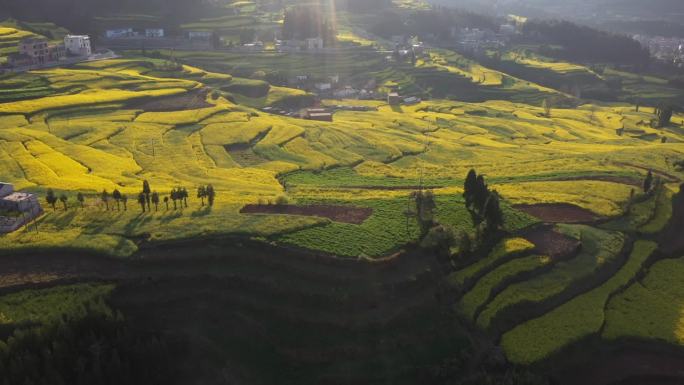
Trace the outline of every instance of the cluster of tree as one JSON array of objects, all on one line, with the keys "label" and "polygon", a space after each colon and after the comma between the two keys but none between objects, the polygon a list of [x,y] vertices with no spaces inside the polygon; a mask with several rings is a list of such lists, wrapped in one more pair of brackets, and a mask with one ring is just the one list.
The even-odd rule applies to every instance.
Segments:
[{"label": "cluster of tree", "polygon": [[[525,23],[523,30],[527,37],[547,45],[540,50],[543,55],[556,57],[568,60],[608,63],[633,66],[644,68],[650,63],[650,52],[638,42],[627,36],[613,34],[565,21],[546,21],[532,20]],[[560,46],[563,48],[551,48],[551,46]]]},{"label": "cluster of tree", "polygon": [[436,221],[434,213],[436,205],[433,193],[429,191],[415,191],[412,196],[415,202],[416,210],[415,214],[420,230],[420,236],[423,246],[435,249],[441,253],[450,254],[451,246],[457,246],[460,254],[467,257],[472,251],[490,246],[497,240],[504,225],[504,216],[501,207],[499,194],[494,190],[490,190],[486,183],[484,176],[479,174],[473,169],[469,171],[464,184],[464,193],[465,205],[471,217],[473,225],[476,231],[474,240],[465,232],[456,235],[453,230],[446,226],[440,224]]},{"label": "cluster of tree", "polygon": [[450,39],[452,28],[467,28],[496,29],[497,27],[495,19],[484,16],[463,11],[440,7],[436,7],[432,9],[416,11],[409,13],[390,11],[385,12],[379,16],[375,25],[371,27],[371,32],[380,36],[388,38],[394,35],[399,35],[418,36],[422,39],[427,39],[430,35],[438,39]]},{"label": "cluster of tree", "polygon": [[96,33],[101,32],[101,22],[96,21],[96,17],[114,13],[129,13],[154,15],[159,17],[158,25],[167,29],[171,32],[179,27],[182,22],[210,16],[217,6],[216,2],[212,0],[33,0],[29,2],[22,0],[2,0],[0,10],[4,13],[4,17],[12,17],[19,20],[36,21],[51,21],[76,33]]},{"label": "cluster of tree", "polygon": [[[137,203],[140,205],[142,212],[151,211],[152,204],[158,212],[160,202],[164,202],[167,210],[169,210],[169,201],[172,201],[174,210],[178,209],[179,201],[181,208],[188,207],[188,203],[189,193],[185,187],[177,187],[171,190],[170,194],[162,198],[157,192],[152,190],[148,181],[144,179],[142,189],[137,198]],[[116,207],[116,211],[120,211],[122,206],[124,211],[127,211],[127,207],[128,197],[117,189],[110,194],[105,188],[99,195],[100,202],[105,205],[105,210],[112,210]],[[64,193],[57,196],[53,189],[48,189],[46,193],[46,202],[55,210],[58,202],[62,203],[65,211],[68,210],[69,197]],[[214,205],[216,193],[212,185],[198,187],[197,197],[201,199],[201,206],[205,205],[205,197],[210,207]],[[82,209],[85,205],[85,196],[79,192],[76,197]],[[116,206],[110,204],[111,200],[115,202]]]},{"label": "cluster of tree", "polygon": [[85,316],[59,319],[46,325],[16,331],[4,342],[0,341],[0,376],[4,384],[106,385],[131,384],[167,384],[174,383],[174,377],[177,373],[178,363],[173,361],[177,355],[171,351],[181,349],[174,348],[159,335],[148,335],[139,333],[133,330],[120,317],[112,317],[85,308]]},{"label": "cluster of tree", "polygon": [[321,37],[326,44],[333,44],[336,38],[337,32],[333,23],[319,6],[295,6],[285,10],[282,31],[282,35],[284,39],[297,39],[302,40],[308,38]]},{"label": "cluster of tree", "polygon": [[204,200],[206,197],[207,201],[207,202],[210,207],[213,206],[216,192],[211,184],[210,185],[198,187],[197,193],[197,197],[201,199],[201,205],[204,206],[205,204]]},{"label": "cluster of tree", "polygon": [[[498,235],[504,224],[504,218],[500,203],[500,195],[494,190],[490,190],[482,174],[478,175],[474,169],[470,169],[464,184],[464,191],[463,195],[466,207],[472,219],[473,225],[476,230],[476,239],[478,246],[482,246],[490,244]],[[463,253],[469,250],[462,250]]]},{"label": "cluster of tree", "polygon": [[46,193],[46,202],[54,209],[52,210],[56,210],[56,206],[57,202],[61,202],[63,205],[65,211],[68,210],[68,196],[64,193],[63,193],[58,196],[55,194],[54,190],[50,189],[48,189]]}]

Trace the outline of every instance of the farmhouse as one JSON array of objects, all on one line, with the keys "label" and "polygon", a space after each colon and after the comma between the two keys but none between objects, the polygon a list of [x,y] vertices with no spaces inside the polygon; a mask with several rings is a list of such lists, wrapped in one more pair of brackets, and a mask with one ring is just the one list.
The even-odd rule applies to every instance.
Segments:
[{"label": "farmhouse", "polygon": [[149,29],[145,29],[145,36],[148,38],[162,38],[166,35],[164,29],[158,28],[147,28]]},{"label": "farmhouse", "polygon": [[121,38],[132,37],[135,35],[133,29],[131,28],[117,28],[119,29],[115,29],[107,30],[105,33],[105,37],[109,39],[114,39]]},{"label": "farmhouse", "polygon": [[64,45],[58,44],[49,44],[47,39],[43,38],[29,38],[19,41],[19,52],[14,54],[9,55],[8,60],[9,64],[13,66],[20,66],[39,65],[59,60],[65,56],[65,49]]},{"label": "farmhouse", "polygon": [[43,212],[36,195],[29,193],[15,192],[12,184],[0,183],[0,233],[6,233],[14,231],[38,216]]},{"label": "farmhouse", "polygon": [[401,98],[397,92],[390,92],[387,97],[387,101],[389,105],[400,105],[401,103]]},{"label": "farmhouse", "polygon": [[310,51],[316,51],[322,49],[324,44],[323,39],[319,37],[314,37],[316,38],[307,38],[305,42],[306,44],[306,49]]},{"label": "farmhouse", "polygon": [[189,31],[188,34],[188,38],[191,40],[210,40],[212,37],[213,33],[209,31]]},{"label": "farmhouse", "polygon": [[76,56],[90,56],[92,52],[90,37],[86,35],[66,35],[64,39],[65,48],[68,54]]},{"label": "farmhouse", "polygon": [[310,108],[303,110],[301,114],[300,113],[301,118],[305,119],[322,121],[326,121],[333,122],[332,113],[328,109],[322,108]]}]

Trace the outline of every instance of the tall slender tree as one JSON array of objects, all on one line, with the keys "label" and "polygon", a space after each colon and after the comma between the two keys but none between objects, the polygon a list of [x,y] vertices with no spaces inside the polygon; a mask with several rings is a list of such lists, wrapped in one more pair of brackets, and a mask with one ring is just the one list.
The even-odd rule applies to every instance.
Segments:
[{"label": "tall slender tree", "polygon": [[477,174],[475,170],[471,169],[468,173],[464,183],[464,191],[463,195],[467,206],[468,207],[472,206],[473,202],[473,197],[475,193],[477,186]]},{"label": "tall slender tree", "polygon": [[215,199],[216,193],[212,185],[210,183],[206,188],[206,193],[208,201],[209,206],[212,207],[214,203]]},{"label": "tall slender tree", "polygon": [[46,201],[53,209],[54,212],[56,210],[56,206],[57,198],[53,190],[51,188],[47,190],[46,197]]},{"label": "tall slender tree", "polygon": [[177,210],[177,201],[179,197],[178,196],[178,192],[176,188],[173,188],[170,193],[171,200],[173,201],[174,209],[175,210]]},{"label": "tall slender tree", "polygon": [[80,191],[77,195],[77,200],[79,203],[81,208],[84,208],[85,197],[84,196]]},{"label": "tall slender tree", "polygon": [[105,188],[100,195],[101,200],[105,205],[106,206],[106,210],[109,211],[109,194]]},{"label": "tall slender tree", "polygon": [[166,211],[170,210],[169,209],[169,196],[164,196],[163,202],[164,201],[166,207]]},{"label": "tall slender tree", "polygon": [[150,210],[151,196],[150,198],[151,190],[150,185],[148,181],[144,179],[143,184],[143,188],[142,193],[143,193],[145,197],[145,201],[147,205],[147,209]]},{"label": "tall slender tree", "polygon": [[117,206],[117,211],[120,211],[120,202],[122,197],[121,192],[117,189],[115,189],[112,193],[112,197],[115,201]]},{"label": "tall slender tree", "polygon": [[207,194],[205,186],[199,186],[197,190],[197,197],[201,199],[201,205],[203,208],[204,204],[204,198],[205,198]]},{"label": "tall slender tree", "polygon": [[139,194],[137,200],[141,207],[142,212],[144,213],[146,210],[146,195],[142,192],[140,193]]},{"label": "tall slender tree", "polygon": [[155,207],[155,211],[158,211],[158,207],[160,200],[159,195],[155,190],[152,194],[151,199]]},{"label": "tall slender tree", "polygon": [[121,198],[124,207],[124,211],[127,211],[127,203],[128,199],[127,195],[123,194],[122,193]]},{"label": "tall slender tree", "polygon": [[184,187],[183,187],[179,189],[181,192],[181,196],[182,200],[185,205],[186,209],[188,206],[187,200],[189,196],[187,189]]},{"label": "tall slender tree", "polygon": [[65,211],[69,210],[68,209],[68,204],[67,206],[68,198],[66,195],[67,194],[62,193],[59,198],[59,199],[62,203]]},{"label": "tall slender tree", "polygon": [[647,193],[652,190],[653,185],[653,181],[654,179],[653,174],[651,170],[649,170],[644,180],[643,187],[644,192]]}]

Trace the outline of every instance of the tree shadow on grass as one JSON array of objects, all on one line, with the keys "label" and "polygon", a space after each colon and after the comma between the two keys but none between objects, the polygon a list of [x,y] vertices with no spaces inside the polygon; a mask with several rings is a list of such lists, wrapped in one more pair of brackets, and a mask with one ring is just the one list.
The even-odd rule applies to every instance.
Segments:
[{"label": "tree shadow on grass", "polygon": [[124,227],[124,233],[128,235],[133,234],[135,230],[141,226],[146,224],[152,220],[152,217],[144,214],[140,213],[133,219],[127,223]]},{"label": "tree shadow on grass", "polygon": [[200,209],[192,212],[191,215],[193,218],[205,216],[211,213],[212,210],[210,206],[205,206]]},{"label": "tree shadow on grass", "polygon": [[160,218],[159,222],[161,223],[159,224],[166,224],[170,222],[183,216],[183,212],[179,210],[173,210],[175,211],[170,211],[170,213],[166,214]]},{"label": "tree shadow on grass", "polygon": [[44,217],[48,220],[48,215],[50,216],[52,220],[51,222],[57,227],[62,228],[66,227],[71,224],[74,219],[77,215],[77,212],[73,210],[65,212],[53,212],[49,214]]}]

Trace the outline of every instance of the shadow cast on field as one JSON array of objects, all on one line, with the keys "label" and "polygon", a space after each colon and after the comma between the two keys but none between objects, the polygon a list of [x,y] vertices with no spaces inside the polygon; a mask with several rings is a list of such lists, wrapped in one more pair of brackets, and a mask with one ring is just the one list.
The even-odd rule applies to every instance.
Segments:
[{"label": "shadow cast on field", "polygon": [[176,211],[172,211],[172,213],[166,214],[160,218],[159,222],[161,223],[159,224],[165,224],[170,222],[183,216],[183,212],[178,210],[174,210]]},{"label": "shadow cast on field", "polygon": [[200,217],[205,216],[211,213],[212,210],[210,206],[206,206],[202,208],[191,213],[191,217],[195,218],[196,217]]}]

